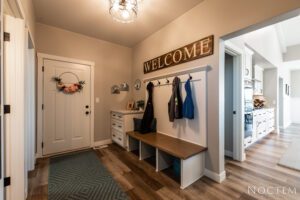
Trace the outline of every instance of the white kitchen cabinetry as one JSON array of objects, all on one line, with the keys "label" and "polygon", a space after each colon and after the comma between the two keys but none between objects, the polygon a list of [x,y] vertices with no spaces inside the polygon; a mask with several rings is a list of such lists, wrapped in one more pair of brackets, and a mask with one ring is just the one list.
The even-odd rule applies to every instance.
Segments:
[{"label": "white kitchen cabinetry", "polygon": [[133,131],[134,129],[134,125],[133,118],[142,118],[143,116],[143,112],[139,111],[116,110],[115,110],[113,111],[111,111],[111,129],[112,141],[121,146],[124,148],[126,148],[127,141],[126,140],[126,132]]},{"label": "white kitchen cabinetry", "polygon": [[263,95],[263,81],[264,83],[263,77],[264,69],[257,65],[255,65],[254,68],[253,78],[254,84],[254,95]]},{"label": "white kitchen cabinetry", "polygon": [[244,57],[245,55],[244,59],[245,57],[244,66],[244,79],[247,80],[251,81],[252,79],[252,57],[254,53],[254,52],[249,49],[250,48],[245,47],[245,52]]},{"label": "white kitchen cabinetry", "polygon": [[245,148],[249,146],[257,141],[275,130],[275,113],[274,108],[265,108],[261,109],[255,110],[253,112],[253,132],[252,137],[245,138],[244,142],[244,146]]}]

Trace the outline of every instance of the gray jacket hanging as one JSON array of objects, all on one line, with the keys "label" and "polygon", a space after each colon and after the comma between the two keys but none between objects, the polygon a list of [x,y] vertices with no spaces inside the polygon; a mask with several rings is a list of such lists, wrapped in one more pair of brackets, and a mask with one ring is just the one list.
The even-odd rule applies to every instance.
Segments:
[{"label": "gray jacket hanging", "polygon": [[172,84],[172,95],[168,104],[168,108],[169,120],[170,122],[174,122],[174,119],[179,119],[183,118],[182,107],[183,104],[180,91],[180,84],[181,80],[177,77],[175,77]]}]

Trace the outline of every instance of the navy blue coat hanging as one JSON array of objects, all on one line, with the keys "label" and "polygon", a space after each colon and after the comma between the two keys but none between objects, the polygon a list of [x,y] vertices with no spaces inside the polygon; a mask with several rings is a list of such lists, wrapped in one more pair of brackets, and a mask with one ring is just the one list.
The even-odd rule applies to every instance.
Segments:
[{"label": "navy blue coat hanging", "polygon": [[174,122],[174,119],[179,119],[183,118],[182,109],[182,104],[183,104],[180,91],[180,82],[181,82],[179,78],[177,77],[175,77],[172,84],[172,95],[169,101],[168,106],[169,121],[172,122]]},{"label": "navy blue coat hanging", "polygon": [[190,79],[188,79],[185,85],[186,95],[186,96],[183,106],[183,117],[189,119],[194,119],[194,105],[192,97],[192,92],[191,88]]},{"label": "navy blue coat hanging", "polygon": [[151,132],[153,128],[152,129],[152,124],[154,119],[154,115],[153,100],[153,92],[154,84],[151,82],[150,81],[147,85],[148,97],[148,99],[145,111],[143,117],[141,127],[141,131],[142,133],[146,133]]}]

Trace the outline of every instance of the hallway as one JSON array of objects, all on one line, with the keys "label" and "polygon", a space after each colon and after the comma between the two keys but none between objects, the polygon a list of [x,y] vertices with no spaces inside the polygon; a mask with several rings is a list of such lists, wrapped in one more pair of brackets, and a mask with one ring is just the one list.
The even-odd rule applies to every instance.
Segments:
[{"label": "hallway", "polygon": [[[300,125],[295,124],[284,130],[281,135],[271,134],[261,140],[246,150],[247,160],[242,163],[226,159],[226,167],[227,179],[221,184],[216,183],[205,177],[202,178],[194,184],[185,190],[180,190],[177,183],[162,173],[156,173],[154,168],[146,162],[140,162],[135,155],[127,152],[116,145],[109,145],[109,147],[96,151],[100,161],[104,164],[131,199],[141,199],[145,200],[150,199],[242,199],[299,199],[300,195],[300,172],[276,165],[294,137],[300,135]],[[30,174],[29,200],[47,200],[49,158],[39,160],[35,171]],[[255,194],[248,191],[248,186],[252,187],[260,188],[260,192],[264,190],[278,188],[280,194]],[[284,192],[289,193],[288,188],[296,189],[297,194],[281,194]]]}]

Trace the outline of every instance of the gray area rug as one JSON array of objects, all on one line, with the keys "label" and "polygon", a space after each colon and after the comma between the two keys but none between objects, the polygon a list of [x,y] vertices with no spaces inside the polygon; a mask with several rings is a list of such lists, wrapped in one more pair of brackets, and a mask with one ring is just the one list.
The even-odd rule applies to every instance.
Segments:
[{"label": "gray area rug", "polygon": [[126,194],[122,190],[112,177],[108,171],[101,163],[97,156],[94,152],[90,150],[90,151],[81,152],[53,158],[50,159],[50,164],[48,186],[48,199],[51,200],[127,200],[128,198]]},{"label": "gray area rug", "polygon": [[298,138],[293,138],[292,143],[288,148],[286,152],[283,155],[280,160],[278,164],[282,166],[297,170],[299,170],[300,172],[300,139]]}]

